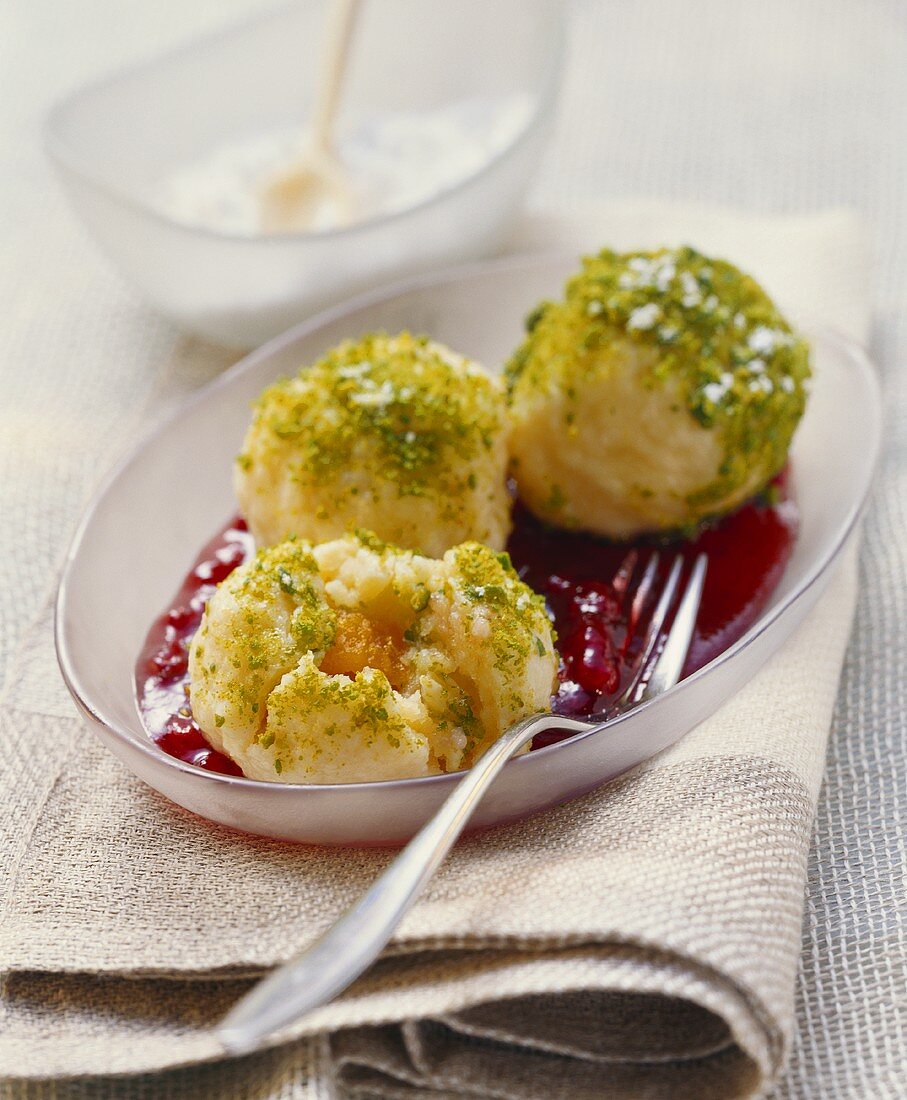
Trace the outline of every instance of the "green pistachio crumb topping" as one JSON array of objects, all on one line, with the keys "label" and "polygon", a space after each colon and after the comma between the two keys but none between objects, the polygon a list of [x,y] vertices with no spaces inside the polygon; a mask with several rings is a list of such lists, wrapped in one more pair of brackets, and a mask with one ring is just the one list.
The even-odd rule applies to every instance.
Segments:
[{"label": "green pistachio crumb topping", "polygon": [[[316,562],[307,543],[289,541],[259,551],[253,559],[230,575],[218,588],[233,596],[228,628],[219,630],[220,644],[233,672],[220,678],[218,690],[225,701],[237,714],[264,721],[261,705],[276,682],[308,651],[323,653],[330,645],[335,633],[335,615],[325,600]],[[208,630],[209,604],[193,643],[196,673],[208,680],[217,673],[217,663],[203,664],[204,640]],[[222,727],[224,720],[221,716],[215,723]]]},{"label": "green pistachio crumb topping", "polygon": [[[481,463],[502,431],[506,418],[506,399],[500,383],[476,364],[423,336],[403,332],[396,335],[377,333],[341,344],[295,378],[278,382],[265,390],[255,405],[254,425],[264,446],[287,452],[293,478],[304,484],[321,487],[328,483],[337,494],[359,493],[359,486],[346,484],[342,474],[363,461],[363,447],[368,448],[366,460],[376,478],[394,485],[399,495],[454,501],[477,482],[473,465]],[[252,459],[240,454],[238,461],[246,470]]]},{"label": "green pistachio crumb topping", "polygon": [[[272,693],[269,702],[270,716],[268,734],[273,744],[276,729],[279,740],[284,723],[298,731],[300,716],[315,715],[337,708],[349,715],[352,726],[361,734],[366,745],[374,745],[381,738],[397,748],[408,735],[406,723],[396,709],[392,687],[383,672],[370,668],[359,672],[352,678],[345,676],[324,676],[313,661],[304,661],[293,676]],[[310,746],[297,732],[288,746],[297,750],[301,747],[316,748],[315,741]]]},{"label": "green pistachio crumb topping", "polygon": [[765,470],[766,482],[784,465],[791,438],[804,409],[810,368],[808,344],[797,335],[759,284],[727,261],[707,257],[690,247],[619,254],[608,249],[584,259],[581,271],[568,281],[563,301],[541,303],[526,319],[527,336],[506,367],[511,401],[555,389],[564,396],[564,423],[569,430],[586,385],[617,365],[603,353],[619,340],[627,340],[656,352],[645,384],[654,386],[672,379],[688,412],[700,425],[719,434],[725,455],[718,480],[690,498],[691,505],[703,505],[743,483],[754,466]]},{"label": "green pistachio crumb topping", "polygon": [[359,528],[354,533],[355,537],[360,543],[364,547],[380,555],[384,555],[390,545],[385,541],[381,539],[373,532],[363,528]]},{"label": "green pistachio crumb topping", "polygon": [[[462,544],[454,550],[455,574],[454,585],[465,599],[472,612],[473,625],[480,618],[486,623],[490,633],[495,665],[501,671],[521,673],[532,652],[544,653],[537,651],[540,639],[554,637],[544,600],[520,579],[506,553],[496,553],[483,544],[471,542]],[[519,675],[510,678],[517,682]],[[517,710],[522,702],[516,701]]]},{"label": "green pistachio crumb topping", "polygon": [[[543,599],[522,583],[508,555],[476,542],[460,544],[439,562],[383,542],[366,530],[343,539],[347,559],[362,567],[363,581],[380,581],[373,604],[363,595],[363,610],[353,612],[332,602],[338,596],[329,578],[338,560],[322,561],[323,577],[309,543],[292,539],[260,551],[219,585],[194,642],[193,688],[216,696],[212,725],[234,737],[238,726],[249,744],[268,751],[269,767],[289,775],[326,756],[331,738],[353,736],[367,750],[424,751],[425,721],[446,734],[430,751],[430,767],[444,769],[473,759],[496,728],[498,712],[522,715],[544,704],[538,698],[540,669],[543,696],[547,695],[542,658],[554,661],[553,635]],[[481,685],[494,667],[500,696],[491,707]],[[207,633],[209,665],[199,661]],[[360,546],[381,560],[367,562]],[[472,643],[479,672],[472,668]],[[216,646],[219,662],[210,661]]]}]

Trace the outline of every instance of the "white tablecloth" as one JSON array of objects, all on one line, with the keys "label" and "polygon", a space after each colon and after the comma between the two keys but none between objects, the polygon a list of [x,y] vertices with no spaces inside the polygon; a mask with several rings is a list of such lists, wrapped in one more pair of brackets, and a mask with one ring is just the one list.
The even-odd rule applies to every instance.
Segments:
[{"label": "white tablecloth", "polygon": [[[563,206],[578,199],[645,195],[789,212],[836,204],[852,205],[866,216],[874,237],[874,351],[883,371],[889,412],[889,446],[866,532],[857,623],[841,687],[823,798],[816,823],[799,989],[799,1026],[789,1071],[775,1098],[897,1097],[907,1093],[904,975],[907,940],[904,911],[907,762],[903,719],[907,709],[907,564],[907,388],[900,360],[907,346],[907,124],[907,7],[895,0],[743,0],[729,5],[700,0],[648,0],[640,4],[580,0],[573,6],[572,53],[558,128],[535,189],[538,200]],[[4,670],[51,584],[68,530],[84,503],[85,487],[109,463],[140,403],[191,391],[227,363],[230,355],[181,336],[149,311],[103,262],[70,217],[40,152],[39,121],[51,102],[75,84],[255,8],[254,0],[162,0],[157,4],[102,0],[63,5],[47,0],[9,0],[0,7],[0,489],[0,674]],[[18,457],[20,414],[43,404],[55,425],[40,483]],[[109,432],[89,439],[79,431],[82,410],[104,408]],[[50,501],[58,520],[50,531],[37,524],[33,501]]]}]

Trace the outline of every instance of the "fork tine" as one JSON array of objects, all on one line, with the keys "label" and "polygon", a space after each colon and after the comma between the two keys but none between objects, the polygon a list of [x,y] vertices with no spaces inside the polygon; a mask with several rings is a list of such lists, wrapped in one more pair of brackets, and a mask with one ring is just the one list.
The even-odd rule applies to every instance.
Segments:
[{"label": "fork tine", "polygon": [[651,555],[633,597],[628,617],[627,642],[631,639],[635,632],[642,614],[643,609],[649,598],[657,573],[660,561],[660,553],[656,550]]},{"label": "fork tine", "polygon": [[636,695],[648,667],[678,587],[684,559],[678,554],[674,559],[667,579],[647,627],[641,654],[636,670],[627,687],[612,704],[612,709],[622,709],[636,701]]},{"label": "fork tine", "polygon": [[[332,999],[373,963],[462,831],[475,805],[508,760],[538,732],[554,725],[596,733],[608,728],[613,712],[604,721],[574,719],[548,714],[529,716],[506,730],[464,777],[435,814],[375,882],[365,895],[316,941],[245,994],[217,1026],[215,1033],[228,1053],[251,1053],[268,1035]],[[666,639],[643,691],[644,699],[672,687],[679,678],[694,629],[706,570],[706,556],[698,555]],[[677,592],[683,559],[677,555],[647,631],[644,671]]]},{"label": "fork tine", "polygon": [[613,577],[612,586],[617,593],[624,596],[630,591],[633,578],[636,572],[639,553],[637,549],[631,549],[622,560]]},{"label": "fork tine", "polygon": [[707,569],[707,559],[705,554],[698,554],[691,575],[679,604],[670,630],[667,635],[664,645],[653,666],[640,697],[640,701],[659,695],[679,681],[693,635]]},{"label": "fork tine", "polygon": [[667,579],[661,592],[647,629],[640,665],[645,666],[651,656],[663,627],[678,587],[683,566],[683,556],[677,555],[674,559]]}]

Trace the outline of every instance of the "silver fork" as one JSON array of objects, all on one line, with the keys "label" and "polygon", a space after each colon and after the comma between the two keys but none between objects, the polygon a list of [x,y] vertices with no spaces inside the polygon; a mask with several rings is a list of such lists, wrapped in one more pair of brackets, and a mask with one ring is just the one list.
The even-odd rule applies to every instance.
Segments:
[{"label": "silver fork", "polygon": [[[627,688],[603,715],[582,719],[568,718],[549,713],[530,716],[506,730],[462,779],[436,813],[357,902],[314,943],[257,984],[234,1007],[216,1028],[216,1035],[229,1054],[241,1054],[257,1049],[266,1037],[333,999],[373,963],[463,830],[483,794],[505,764],[536,735],[550,729],[596,732],[605,729],[616,716],[664,692],[678,682],[692,638],[707,566],[705,555],[698,555],[680,598],[676,600],[684,562],[681,556],[675,557],[648,624],[637,669]],[[630,627],[638,622],[653,592],[659,563],[657,553],[651,557],[637,586],[632,584],[634,567],[629,568],[625,589]],[[675,603],[677,607],[669,630],[664,626]]]}]

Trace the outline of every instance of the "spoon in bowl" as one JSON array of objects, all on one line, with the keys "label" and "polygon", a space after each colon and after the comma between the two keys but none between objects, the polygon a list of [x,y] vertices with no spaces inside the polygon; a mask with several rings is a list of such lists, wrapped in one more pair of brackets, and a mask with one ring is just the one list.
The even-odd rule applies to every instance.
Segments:
[{"label": "spoon in bowl", "polygon": [[348,175],[335,150],[333,140],[335,122],[355,24],[361,0],[331,0],[322,54],[315,106],[308,146],[296,162],[272,177],[263,187],[260,196],[260,222],[262,230],[269,234],[298,233],[314,228],[322,216],[329,215],[333,225],[349,224],[353,210],[353,194]]}]

